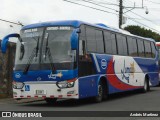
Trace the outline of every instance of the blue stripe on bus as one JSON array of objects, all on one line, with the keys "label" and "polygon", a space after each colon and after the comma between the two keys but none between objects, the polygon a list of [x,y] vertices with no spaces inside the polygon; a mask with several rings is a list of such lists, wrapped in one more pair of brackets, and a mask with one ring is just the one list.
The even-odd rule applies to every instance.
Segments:
[{"label": "blue stripe on bus", "polygon": [[36,72],[34,71],[28,71],[28,73],[24,75],[22,71],[14,71],[13,75],[13,79],[18,82],[34,81],[60,81],[67,80],[75,78],[79,77],[78,76],[78,71],[77,69],[75,70],[58,70],[53,74],[55,75],[51,75],[51,70],[36,70]]}]

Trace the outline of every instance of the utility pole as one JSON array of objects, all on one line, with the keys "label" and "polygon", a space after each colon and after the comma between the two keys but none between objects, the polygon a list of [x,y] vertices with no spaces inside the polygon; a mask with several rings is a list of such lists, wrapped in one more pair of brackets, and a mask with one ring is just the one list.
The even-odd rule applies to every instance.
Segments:
[{"label": "utility pole", "polygon": [[119,28],[123,27],[122,26],[123,13],[123,0],[119,0]]},{"label": "utility pole", "polygon": [[[128,12],[133,10],[134,9],[142,9],[146,8],[146,9],[145,13],[148,14],[149,12],[147,7],[145,6],[144,5],[144,0],[142,0],[142,7],[136,7],[135,2],[133,7],[127,7],[123,6],[123,0],[119,0],[119,27],[121,30],[123,23],[124,25],[123,21],[124,23],[123,18],[123,14],[127,13]],[[123,9],[127,9],[127,11],[123,12]],[[128,8],[129,8],[129,9],[128,10]]]}]

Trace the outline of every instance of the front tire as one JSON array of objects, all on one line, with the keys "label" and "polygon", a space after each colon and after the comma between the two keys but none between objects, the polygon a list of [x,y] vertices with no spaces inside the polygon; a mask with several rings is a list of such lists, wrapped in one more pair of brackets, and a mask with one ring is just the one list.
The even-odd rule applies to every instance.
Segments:
[{"label": "front tire", "polygon": [[53,105],[56,103],[57,99],[55,98],[47,98],[44,100],[48,103],[46,104]]},{"label": "front tire", "polygon": [[104,94],[104,88],[101,82],[100,82],[98,86],[98,94],[95,98],[94,96],[94,101],[98,103],[102,101]]}]

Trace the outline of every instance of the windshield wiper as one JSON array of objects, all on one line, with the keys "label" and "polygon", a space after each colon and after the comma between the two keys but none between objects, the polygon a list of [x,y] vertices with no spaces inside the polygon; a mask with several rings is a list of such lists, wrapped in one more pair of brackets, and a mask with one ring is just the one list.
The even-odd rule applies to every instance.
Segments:
[{"label": "windshield wiper", "polygon": [[52,72],[53,74],[55,70],[55,67],[53,61],[53,60],[50,49],[48,45],[48,43],[49,35],[47,34],[46,40],[45,53],[44,51],[45,61],[46,59],[46,55],[48,54],[49,59]]},{"label": "windshield wiper", "polygon": [[37,44],[35,48],[33,50],[31,56],[30,56],[28,61],[23,72],[23,74],[27,74],[27,73],[32,62],[34,57],[36,56],[37,57],[38,56],[39,46],[39,38],[38,36]]}]

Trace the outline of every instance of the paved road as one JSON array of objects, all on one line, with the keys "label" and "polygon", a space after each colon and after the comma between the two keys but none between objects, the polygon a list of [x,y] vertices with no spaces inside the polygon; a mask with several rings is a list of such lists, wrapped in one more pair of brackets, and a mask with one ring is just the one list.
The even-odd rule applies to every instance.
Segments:
[{"label": "paved road", "polygon": [[[104,101],[100,103],[93,103],[91,99],[79,100],[63,100],[59,101],[54,105],[47,105],[45,101],[40,101],[27,103],[23,103],[17,102],[11,99],[8,99],[0,100],[0,111],[27,111],[25,110],[30,111],[160,111],[160,87],[153,87],[155,88],[151,88],[151,91],[147,93],[142,93],[138,91],[123,93],[111,95],[108,100]],[[122,118],[124,120],[134,120],[136,119],[130,118]],[[145,119],[135,118],[138,120],[153,120],[148,118]],[[152,119],[155,120],[160,120],[160,117],[159,119],[155,118]],[[117,119],[119,120],[120,118],[111,118],[113,119]],[[93,119],[97,119],[99,118],[95,118]]]}]

